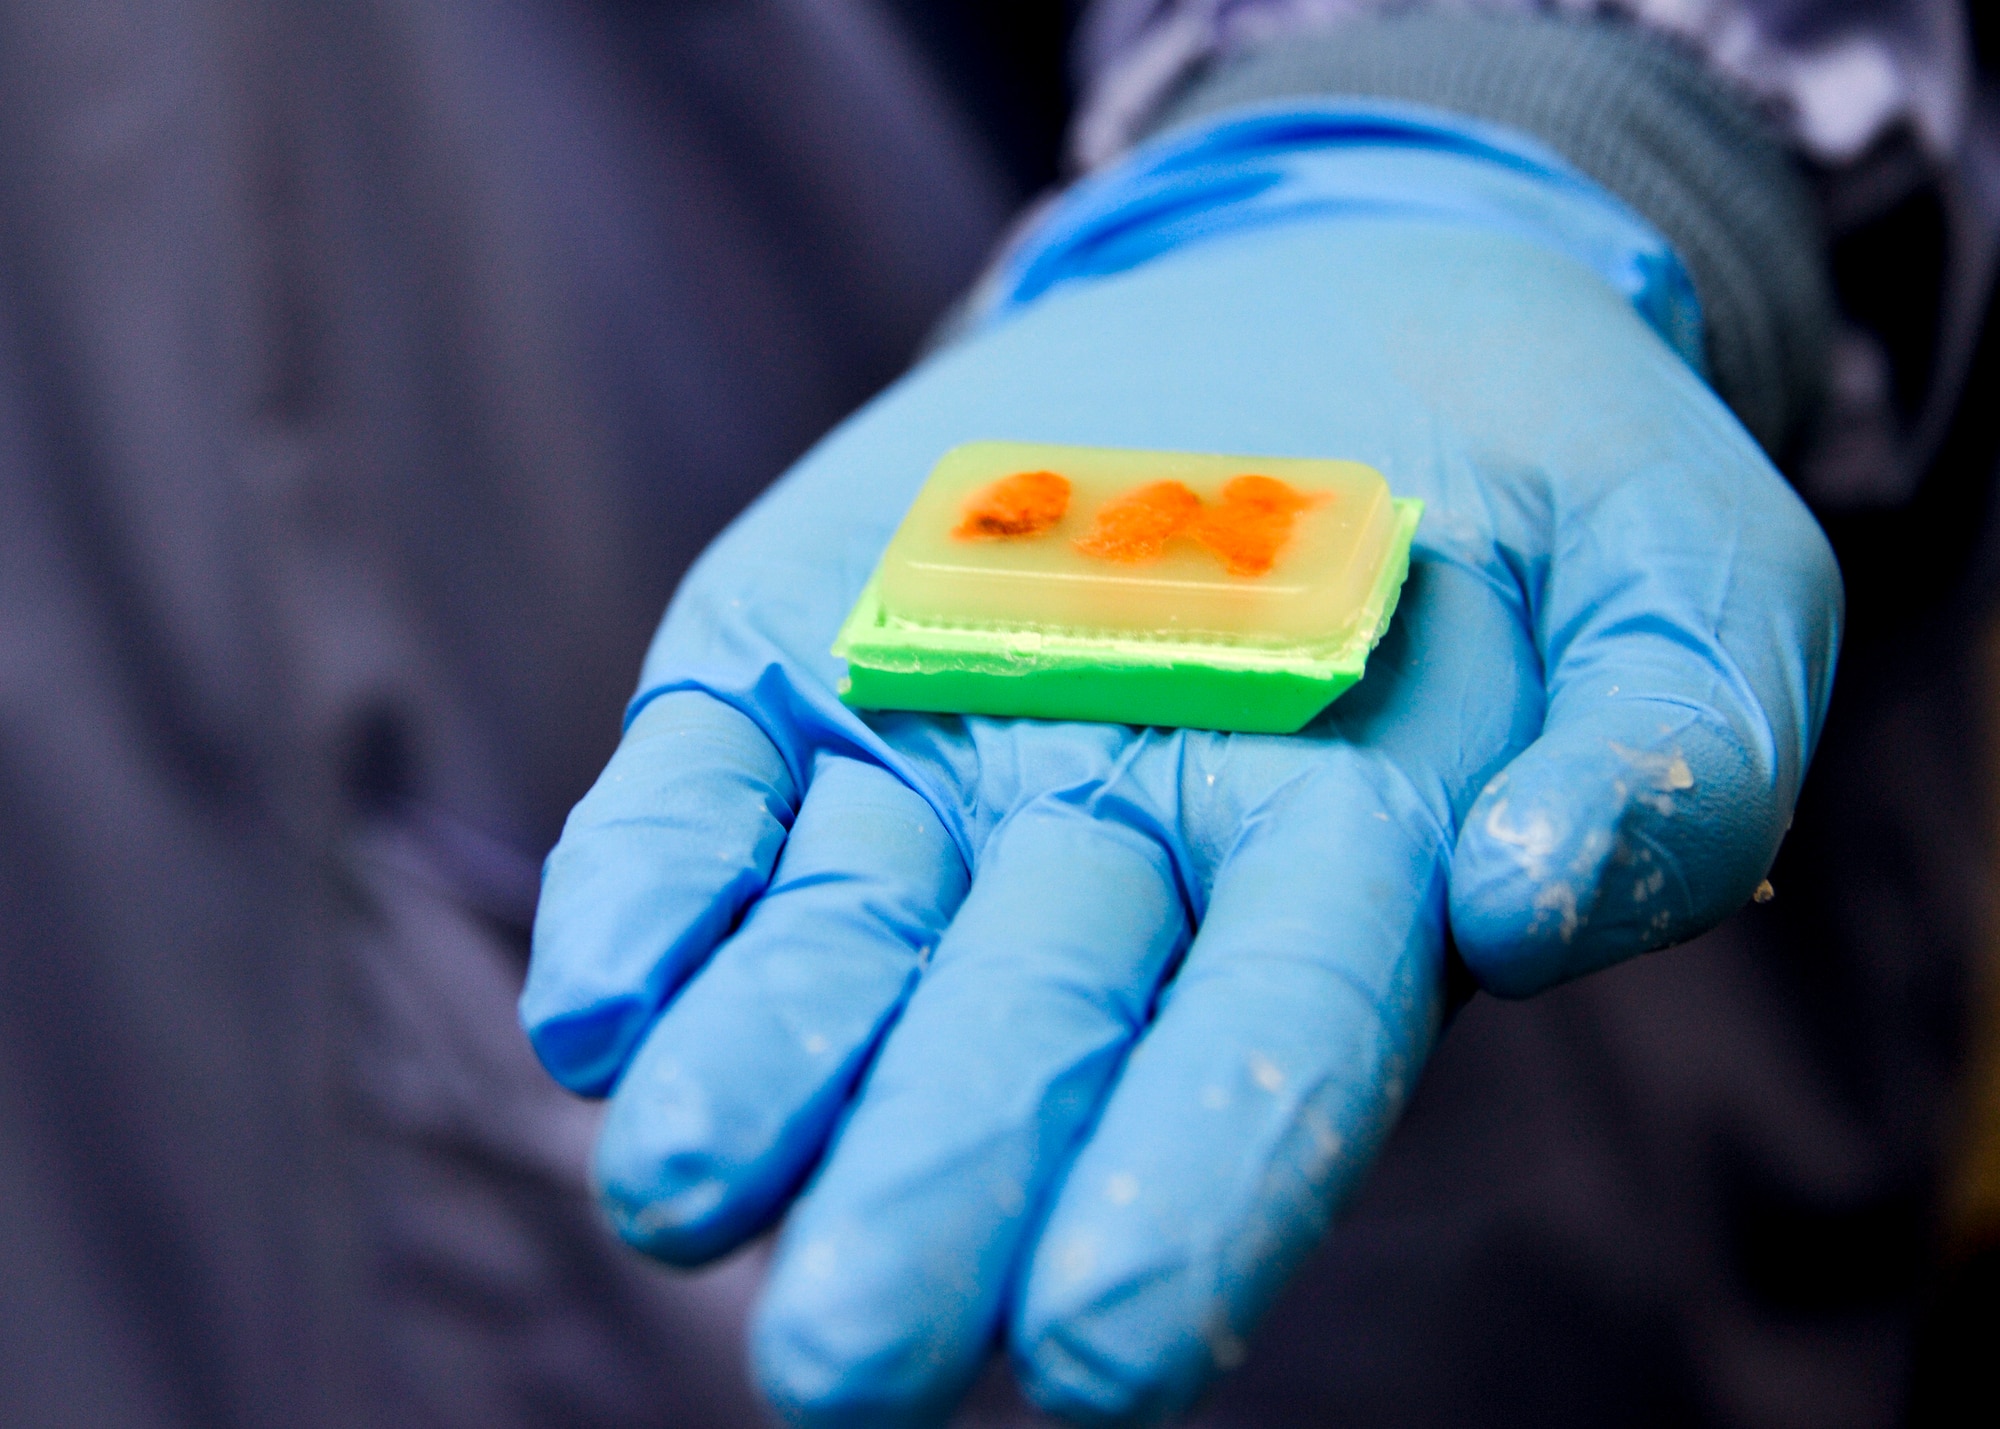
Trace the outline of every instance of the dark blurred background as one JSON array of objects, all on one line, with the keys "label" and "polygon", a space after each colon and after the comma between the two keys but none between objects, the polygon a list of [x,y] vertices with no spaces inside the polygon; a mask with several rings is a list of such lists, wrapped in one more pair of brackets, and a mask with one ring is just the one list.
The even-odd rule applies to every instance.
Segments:
[{"label": "dark blurred background", "polygon": [[201,0],[189,5],[21,0],[0,10],[0,1224],[0,1418],[17,1424],[744,1423],[757,1418],[740,1365],[747,1264],[702,1281],[673,1277],[613,1243],[582,1185],[596,1110],[555,1091],[528,1054],[513,1013],[542,855],[612,747],[646,640],[680,574],[711,536],[809,443],[903,368],[1026,195],[1050,180],[1066,98],[1061,6],[882,7],[831,0]]}]

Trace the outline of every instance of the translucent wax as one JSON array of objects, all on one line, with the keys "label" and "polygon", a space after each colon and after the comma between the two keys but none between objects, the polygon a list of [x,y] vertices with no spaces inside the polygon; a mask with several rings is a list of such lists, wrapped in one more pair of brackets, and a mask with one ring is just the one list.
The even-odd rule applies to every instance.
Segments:
[{"label": "translucent wax", "polygon": [[1348,461],[1249,457],[980,441],[955,448],[940,460],[884,555],[877,578],[882,612],[892,620],[930,626],[1184,638],[1288,647],[1322,647],[1340,642],[1380,614],[1370,603],[1396,540],[1397,513],[1384,477],[1368,466]]}]

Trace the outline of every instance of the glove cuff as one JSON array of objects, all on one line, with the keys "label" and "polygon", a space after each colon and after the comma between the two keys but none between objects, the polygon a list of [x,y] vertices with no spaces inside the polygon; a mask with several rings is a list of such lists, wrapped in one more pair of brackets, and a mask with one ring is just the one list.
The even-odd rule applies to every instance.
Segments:
[{"label": "glove cuff", "polygon": [[1415,102],[1506,125],[1535,136],[1655,225],[1687,266],[1705,318],[1708,367],[1715,388],[1769,453],[1781,454],[1817,401],[1835,317],[1822,234],[1806,178],[1774,131],[1734,92],[1673,43],[1623,24],[1454,14],[1419,14],[1352,21],[1320,34],[1291,34],[1218,64],[1160,113],[1155,133],[1241,106],[1307,96],[1372,98]]}]

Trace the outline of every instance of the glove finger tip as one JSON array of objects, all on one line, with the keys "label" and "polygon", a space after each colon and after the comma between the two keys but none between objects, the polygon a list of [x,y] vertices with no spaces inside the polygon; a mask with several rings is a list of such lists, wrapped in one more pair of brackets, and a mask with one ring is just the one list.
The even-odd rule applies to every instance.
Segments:
[{"label": "glove finger tip", "polygon": [[721,1222],[717,1212],[728,1196],[728,1185],[721,1178],[671,1174],[652,1184],[636,1183],[620,1177],[607,1178],[598,1185],[598,1199],[613,1229],[625,1243],[657,1260],[685,1269],[703,1265],[736,1248],[746,1238]]},{"label": "glove finger tip", "polygon": [[1165,1418],[1171,1409],[1158,1384],[1159,1366],[1139,1366],[1108,1343],[1095,1316],[1087,1312],[1045,1324],[1016,1345],[1012,1358],[1022,1392],[1042,1411],[1072,1424],[1095,1425],[1150,1423]]},{"label": "glove finger tip", "polygon": [[[1108,1219],[1073,1200],[1059,1206],[1035,1255],[1010,1328],[1015,1372],[1024,1392],[1046,1412],[1084,1424],[1153,1423],[1181,1412],[1214,1377],[1241,1363],[1245,1342],[1231,1327],[1233,1307],[1226,1296],[1213,1296],[1209,1277],[1188,1245],[1164,1246],[1153,1231],[1127,1222],[1127,1207],[1119,1206]],[[1132,1191],[1129,1179],[1113,1177],[1108,1187],[1115,1204]]]},{"label": "glove finger tip", "polygon": [[702,1051],[700,1044],[672,1036],[672,1023],[658,1024],[614,1094],[592,1158],[592,1183],[607,1217],[621,1237],[640,1251],[677,1266],[700,1265],[738,1247],[771,1223],[800,1173],[798,1139],[785,1136],[795,1121],[766,1087],[761,1102],[755,1092],[683,1055]]},{"label": "glove finger tip", "polygon": [[646,1000],[636,997],[611,997],[574,1011],[552,1010],[532,981],[520,1000],[519,1017],[532,1049],[548,1073],[567,1089],[581,1096],[602,1097],[610,1093],[652,1011]]},{"label": "glove finger tip", "polygon": [[780,1292],[768,1295],[753,1320],[750,1338],[751,1367],[762,1392],[784,1422],[819,1429],[912,1429],[943,1424],[964,1385],[956,1380],[943,1391],[923,1369],[929,1358],[905,1345],[872,1343],[866,1324]]},{"label": "glove finger tip", "polygon": [[612,1227],[626,1243],[654,1258],[683,1268],[705,1264],[740,1246],[761,1228],[766,1199],[745,1183],[744,1169],[699,1142],[699,1138],[646,1135],[643,1121],[635,1131],[634,1118],[618,1116],[615,1104],[592,1158],[591,1179],[599,1203]]},{"label": "glove finger tip", "polygon": [[1710,927],[1748,897],[1774,853],[1781,812],[1778,793],[1739,741],[1719,736],[1698,720],[1645,743],[1637,733],[1579,729],[1540,742],[1484,790],[1467,817],[1455,850],[1450,886],[1451,924],[1459,952],[1482,987],[1503,997],[1527,995],[1633,955],[1684,940]]}]

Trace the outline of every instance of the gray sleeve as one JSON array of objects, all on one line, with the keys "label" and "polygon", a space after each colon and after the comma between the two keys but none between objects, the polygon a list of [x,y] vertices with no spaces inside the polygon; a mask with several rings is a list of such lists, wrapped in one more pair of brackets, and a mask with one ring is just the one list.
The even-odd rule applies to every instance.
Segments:
[{"label": "gray sleeve", "polygon": [[1546,17],[1415,13],[1353,21],[1338,28],[1265,42],[1209,67],[1151,118],[1162,129],[1251,102],[1308,95],[1365,96],[1429,104],[1533,133],[1640,212],[1666,236],[1688,265],[1704,310],[1711,372],[1715,387],[1770,452],[1782,452],[1816,402],[1833,321],[1820,228],[1811,192],[1779,134],[1685,49],[1632,26]]},{"label": "gray sleeve", "polygon": [[1959,0],[1853,0],[1831,5],[1805,0],[1095,0],[1080,27],[1075,56],[1082,102],[1073,135],[1074,158],[1090,168],[1125,148],[1169,98],[1206,66],[1275,38],[1328,32],[1352,20],[1418,14],[1535,16],[1612,19],[1672,40],[1766,113],[1802,152],[1825,164],[1852,162],[1898,125],[1908,127],[1935,159],[1951,154],[1963,139],[1971,106],[1972,67],[1965,11]]}]

